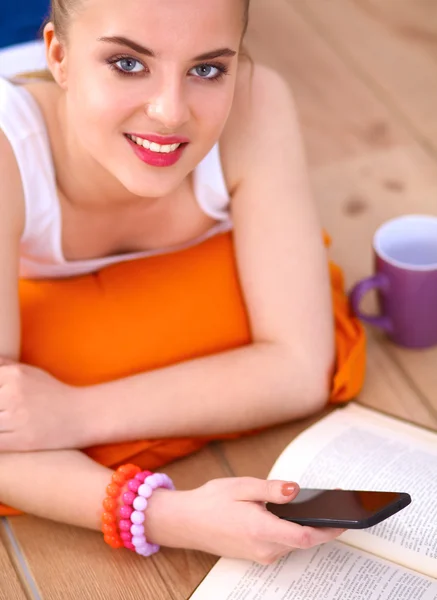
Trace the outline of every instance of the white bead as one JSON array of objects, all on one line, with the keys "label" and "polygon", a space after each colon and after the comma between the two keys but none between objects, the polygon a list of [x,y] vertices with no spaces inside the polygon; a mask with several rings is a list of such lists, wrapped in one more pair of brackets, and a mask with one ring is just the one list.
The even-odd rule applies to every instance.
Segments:
[{"label": "white bead", "polygon": [[147,507],[148,503],[146,499],[142,496],[137,496],[134,501],[133,504],[133,508],[137,511],[145,511]]},{"label": "white bead", "polygon": [[145,498],[149,498],[152,495],[153,491],[152,487],[147,483],[144,483],[139,487],[138,492],[139,495]]},{"label": "white bead", "polygon": [[175,488],[174,487],[172,480],[166,475],[164,475],[164,485],[167,489],[171,490]]},{"label": "white bead", "polygon": [[158,473],[158,478],[159,484],[161,487],[165,486],[167,483],[167,479],[165,474],[160,473],[159,475]]},{"label": "white bead", "polygon": [[145,529],[143,525],[132,525],[130,531],[133,536],[140,536],[144,535]]},{"label": "white bead", "polygon": [[149,476],[145,479],[145,483],[149,485],[151,488],[153,490],[159,487],[159,475],[155,473],[155,474]]},{"label": "white bead", "polygon": [[132,544],[136,547],[138,547],[145,546],[146,542],[145,537],[143,536],[133,536],[132,540]]},{"label": "white bead", "polygon": [[131,515],[130,519],[133,524],[140,525],[145,522],[145,516],[143,512],[138,511],[134,511]]}]

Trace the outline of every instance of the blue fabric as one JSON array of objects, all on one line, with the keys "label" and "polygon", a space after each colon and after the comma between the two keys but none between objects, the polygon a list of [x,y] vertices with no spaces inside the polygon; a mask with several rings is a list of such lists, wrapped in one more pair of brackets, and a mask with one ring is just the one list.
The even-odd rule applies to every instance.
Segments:
[{"label": "blue fabric", "polygon": [[50,7],[50,0],[0,0],[0,47],[4,47],[16,44],[33,41],[37,39],[42,24],[49,13]]}]

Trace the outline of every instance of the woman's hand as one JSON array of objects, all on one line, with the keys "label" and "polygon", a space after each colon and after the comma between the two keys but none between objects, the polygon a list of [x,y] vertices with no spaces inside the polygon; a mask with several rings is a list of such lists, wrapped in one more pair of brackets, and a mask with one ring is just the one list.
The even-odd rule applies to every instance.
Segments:
[{"label": "woman's hand", "polygon": [[42,370],[5,359],[0,359],[0,452],[17,452],[76,448],[80,447],[81,434],[84,424],[78,405],[75,389],[61,382]]},{"label": "woman's hand", "polygon": [[252,560],[262,564],[270,564],[296,549],[307,549],[334,539],[341,534],[343,530],[305,527],[280,519],[266,510],[264,502],[287,503],[298,495],[299,485],[276,480],[268,481],[245,477],[213,480],[198,488],[187,492],[163,492],[156,497],[149,507],[151,518],[147,519],[148,528],[146,533],[153,542],[165,545],[199,550],[221,556]]}]

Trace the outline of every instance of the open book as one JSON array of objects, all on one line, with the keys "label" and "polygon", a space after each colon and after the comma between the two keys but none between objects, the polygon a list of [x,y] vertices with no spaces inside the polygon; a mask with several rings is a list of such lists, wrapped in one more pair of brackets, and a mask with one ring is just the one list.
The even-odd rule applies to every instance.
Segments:
[{"label": "open book", "polygon": [[310,550],[298,550],[268,567],[242,560],[220,559],[191,597],[192,600],[437,600],[437,434],[355,405],[336,410],[300,435],[283,451],[270,472],[269,478],[297,481],[302,488],[334,488],[408,492],[412,498],[411,505],[371,529],[346,531],[338,540]]}]

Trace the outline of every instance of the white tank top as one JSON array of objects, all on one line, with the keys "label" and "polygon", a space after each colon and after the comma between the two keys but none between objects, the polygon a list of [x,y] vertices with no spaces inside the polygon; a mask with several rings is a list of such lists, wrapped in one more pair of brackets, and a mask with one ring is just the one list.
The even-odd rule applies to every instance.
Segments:
[{"label": "white tank top", "polygon": [[48,136],[43,116],[33,96],[23,87],[17,86],[0,77],[0,126],[12,146],[20,172],[24,192],[25,208],[25,225],[20,246],[20,278],[52,278],[67,277],[94,272],[106,266],[125,261],[177,251],[201,242],[214,235],[231,229],[232,225],[229,213],[229,197],[221,165],[218,145],[217,143],[196,168],[193,174],[194,193],[201,209],[218,222],[203,235],[184,244],[141,252],[130,253],[90,260],[68,261],[63,257],[60,204],[57,194],[55,173]]}]

